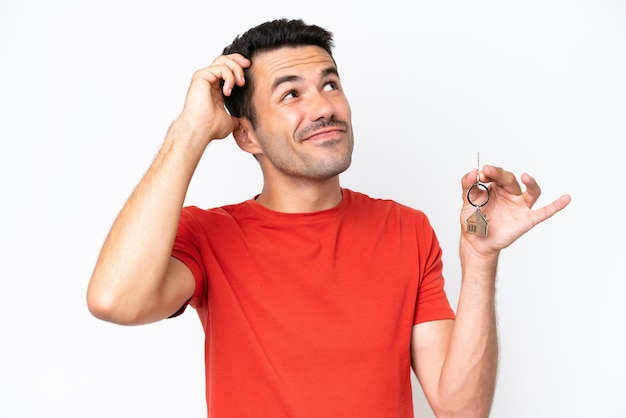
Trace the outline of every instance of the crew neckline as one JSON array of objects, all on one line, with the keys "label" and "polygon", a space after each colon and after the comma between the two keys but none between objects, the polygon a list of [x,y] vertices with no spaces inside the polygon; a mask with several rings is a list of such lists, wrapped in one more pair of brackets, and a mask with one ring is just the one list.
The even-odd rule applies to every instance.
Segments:
[{"label": "crew neckline", "polygon": [[282,219],[289,218],[305,218],[309,219],[333,217],[345,211],[352,199],[352,192],[346,188],[341,188],[342,199],[336,206],[319,211],[309,212],[293,212],[295,213],[277,211],[266,207],[257,202],[258,194],[245,202],[249,208],[265,217],[278,218]]}]

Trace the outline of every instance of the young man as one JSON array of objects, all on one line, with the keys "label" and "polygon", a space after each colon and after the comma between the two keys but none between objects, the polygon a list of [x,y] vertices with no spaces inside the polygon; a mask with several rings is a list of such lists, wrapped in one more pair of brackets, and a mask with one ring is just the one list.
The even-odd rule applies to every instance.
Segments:
[{"label": "young man", "polygon": [[[567,194],[541,209],[531,210],[541,191],[530,175],[521,175],[524,191],[513,174],[493,165],[469,172],[461,179],[464,201],[461,211],[460,255],[462,266],[462,286],[456,316],[445,295],[440,245],[424,213],[387,200],[375,199],[341,187],[338,176],[350,166],[353,143],[351,113],[332,54],[332,35],[324,29],[295,20],[276,20],[259,25],[234,40],[212,64],[194,74],[181,115],[171,126],[157,157],[122,209],[103,246],[88,288],[88,305],[95,317],[121,324],[143,324],[174,316],[190,304],[198,311],[206,336],[206,392],[209,417],[413,417],[409,371],[412,367],[436,416],[483,417],[489,414],[495,387],[498,348],[494,306],[496,271],[499,252],[537,224],[557,213],[570,202]],[[241,149],[256,156],[265,180],[259,196],[241,203],[207,210],[182,206],[189,183],[207,144],[232,134]],[[487,236],[468,235],[465,221],[475,210],[465,193],[478,180],[489,185],[489,232]]]}]

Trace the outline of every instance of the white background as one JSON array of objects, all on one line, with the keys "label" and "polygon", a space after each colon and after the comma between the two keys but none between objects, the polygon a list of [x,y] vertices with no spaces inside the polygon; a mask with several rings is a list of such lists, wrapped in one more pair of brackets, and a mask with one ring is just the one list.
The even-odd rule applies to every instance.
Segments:
[{"label": "white background", "polygon": [[[534,175],[542,187],[541,206],[568,192],[574,197],[570,206],[520,239],[502,254],[498,282],[498,314],[502,357],[492,417],[626,417],[624,283],[625,279],[624,144],[626,137],[626,3],[617,0],[443,1],[384,1],[373,4],[322,0],[310,3],[248,0],[214,2],[197,0],[157,1],[0,0],[0,417],[201,417],[205,414],[202,329],[193,309],[176,319],[142,327],[120,327],[91,318],[85,304],[85,289],[101,244],[115,215],[155,155],[169,125],[179,112],[193,71],[210,63],[237,34],[267,19],[296,16],[331,29],[336,37],[335,57],[352,107],[356,138],[354,162],[341,185],[423,209],[433,221],[443,247],[448,292],[455,307],[460,281],[457,251],[461,198],[460,177],[475,166],[478,151],[482,162]],[[211,144],[198,169],[187,202],[208,207],[250,199],[261,187],[260,171],[253,158],[239,150],[231,138]],[[415,416],[432,417],[416,385]]]}]

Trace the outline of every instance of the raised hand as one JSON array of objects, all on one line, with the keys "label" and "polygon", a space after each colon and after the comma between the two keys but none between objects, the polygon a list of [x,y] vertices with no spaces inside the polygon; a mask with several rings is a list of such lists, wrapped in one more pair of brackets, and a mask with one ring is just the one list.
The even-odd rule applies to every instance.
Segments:
[{"label": "raised hand", "polygon": [[[239,54],[231,54],[217,57],[210,66],[197,70],[193,75],[187,94],[183,110],[178,120],[184,127],[189,129],[207,143],[214,139],[223,139],[239,126],[238,119],[230,115],[224,107],[223,95],[229,96],[235,85],[241,86],[245,85],[244,70],[251,65],[251,61]],[[220,84],[223,79],[223,86]]]},{"label": "raised hand", "polygon": [[[532,209],[541,194],[541,189],[533,177],[525,173],[520,176],[521,182],[525,187],[525,191],[513,173],[496,166],[485,165],[480,172],[476,169],[472,170],[463,177],[461,183],[463,190],[463,205],[460,216],[461,226],[461,237],[469,243],[477,251],[486,255],[496,253],[512,244],[517,239],[536,225],[551,217],[569,204],[571,197],[566,193],[544,207]],[[467,200],[467,190],[476,183],[478,178],[481,183],[486,183],[489,188],[490,197],[488,203],[480,209],[486,216],[488,224],[488,233],[486,237],[472,235],[467,232],[466,219],[477,209]],[[481,204],[487,196],[481,196]]]}]

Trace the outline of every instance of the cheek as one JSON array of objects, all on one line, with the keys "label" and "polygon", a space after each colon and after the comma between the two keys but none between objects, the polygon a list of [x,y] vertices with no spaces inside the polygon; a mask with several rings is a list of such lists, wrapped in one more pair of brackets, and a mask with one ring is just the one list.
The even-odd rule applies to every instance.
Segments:
[{"label": "cheek", "polygon": [[294,128],[291,121],[284,119],[285,118],[279,119],[278,118],[270,121],[267,121],[257,129],[257,134],[264,143],[269,144],[280,142],[289,142],[290,139],[294,137]]},{"label": "cheek", "polygon": [[296,132],[307,124],[307,120],[303,118],[301,113],[296,111],[292,111],[288,112],[274,112],[268,121],[269,122],[268,126],[274,136],[279,137],[286,141],[291,142],[296,138]]},{"label": "cheek", "polygon": [[299,109],[294,106],[288,107],[281,107],[271,106],[267,103],[257,108],[257,115],[259,126],[264,126],[268,130],[280,130],[290,126],[292,127],[296,126],[302,118],[302,109]]},{"label": "cheek", "polygon": [[287,126],[287,123],[283,120],[273,120],[270,124],[266,123],[263,125],[258,127],[255,132],[260,147],[266,152],[272,153],[273,149],[275,153],[280,149],[288,148],[293,141],[293,134]]},{"label": "cheek", "polygon": [[349,121],[351,118],[351,108],[349,102],[344,98],[342,105],[339,106],[339,108],[341,112],[342,115],[346,115],[344,117]]}]

